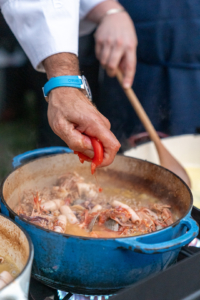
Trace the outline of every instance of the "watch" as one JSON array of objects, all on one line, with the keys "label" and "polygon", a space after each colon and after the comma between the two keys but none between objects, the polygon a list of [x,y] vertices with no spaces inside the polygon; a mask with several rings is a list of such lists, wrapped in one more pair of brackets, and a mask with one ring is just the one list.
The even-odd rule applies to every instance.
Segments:
[{"label": "watch", "polygon": [[51,90],[56,88],[59,87],[72,87],[77,88],[82,90],[84,94],[88,97],[91,102],[92,100],[92,94],[89,85],[85,76],[66,76],[68,75],[64,76],[53,77],[44,85],[43,89],[43,93],[46,100],[47,101],[48,94],[49,94]]}]

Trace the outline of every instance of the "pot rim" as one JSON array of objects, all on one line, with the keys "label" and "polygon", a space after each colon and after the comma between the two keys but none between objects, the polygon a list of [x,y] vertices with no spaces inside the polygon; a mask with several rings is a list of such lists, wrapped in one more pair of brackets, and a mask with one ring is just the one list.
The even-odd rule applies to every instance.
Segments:
[{"label": "pot rim", "polygon": [[52,230],[46,229],[38,225],[36,225],[24,219],[14,212],[8,205],[4,198],[3,193],[3,187],[5,182],[8,178],[14,171],[23,167],[23,166],[33,162],[36,160],[59,155],[69,155],[73,153],[60,153],[58,154],[53,154],[40,157],[32,159],[17,167],[13,170],[9,172],[7,176],[5,177],[0,186],[0,199],[1,199],[8,210],[12,215],[11,219],[12,217],[15,221],[15,217],[17,217],[22,221],[39,229],[47,232],[56,234],[61,235],[66,238],[78,238],[84,240],[94,240],[103,241],[107,240],[126,239],[135,238],[152,235],[158,232],[160,232],[170,228],[170,227],[174,227],[179,224],[181,220],[185,218],[191,210],[193,205],[193,196],[191,191],[187,184],[177,175],[171,171],[162,166],[156,164],[145,160],[129,156],[125,156],[122,154],[117,154],[117,156],[126,157],[130,159],[132,159],[144,162],[155,166],[159,168],[164,169],[178,178],[186,187],[190,195],[190,203],[189,208],[183,216],[170,225],[162,229],[154,231],[155,232],[148,233],[132,236],[118,237],[98,238],[73,235],[62,233],[56,232]]},{"label": "pot rim", "polygon": [[31,261],[32,264],[31,259],[32,256],[33,258],[34,250],[33,244],[31,240],[31,239],[28,234],[23,228],[22,226],[18,224],[13,220],[5,215],[4,216],[1,212],[0,214],[0,218],[1,217],[8,219],[10,222],[14,223],[15,226],[19,227],[19,228],[24,234],[27,239],[29,247],[29,253],[27,261],[21,272],[8,284],[0,290],[0,295],[2,290],[3,291],[6,288],[17,279],[21,276],[22,276],[28,266]]}]

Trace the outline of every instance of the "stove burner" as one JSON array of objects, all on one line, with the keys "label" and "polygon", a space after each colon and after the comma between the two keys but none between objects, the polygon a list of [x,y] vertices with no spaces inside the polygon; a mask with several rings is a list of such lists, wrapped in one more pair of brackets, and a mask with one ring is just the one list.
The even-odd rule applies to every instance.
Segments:
[{"label": "stove burner", "polygon": [[68,293],[61,291],[57,290],[59,291],[57,291],[59,300],[108,300],[111,296],[112,295],[106,296],[95,296],[81,295]]}]

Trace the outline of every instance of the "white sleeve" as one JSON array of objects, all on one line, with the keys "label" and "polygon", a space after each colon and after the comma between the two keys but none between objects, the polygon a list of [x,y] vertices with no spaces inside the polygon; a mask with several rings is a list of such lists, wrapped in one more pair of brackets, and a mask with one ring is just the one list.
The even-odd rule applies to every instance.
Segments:
[{"label": "white sleeve", "polygon": [[34,67],[35,68],[40,71],[45,71],[41,63],[45,58],[54,54],[64,52],[69,52],[78,55],[79,8],[79,0],[11,0],[13,1],[5,0],[0,0],[1,9],[5,19],[21,45]]},{"label": "white sleeve", "polygon": [[80,20],[79,29],[79,35],[82,36],[88,34],[94,30],[96,26],[96,24],[92,22],[85,19],[86,16],[89,12],[91,10],[97,5],[102,2],[107,0],[80,0],[80,9],[79,16]]},{"label": "white sleeve", "polygon": [[89,12],[96,6],[102,2],[107,0],[80,0],[80,20],[84,19]]}]

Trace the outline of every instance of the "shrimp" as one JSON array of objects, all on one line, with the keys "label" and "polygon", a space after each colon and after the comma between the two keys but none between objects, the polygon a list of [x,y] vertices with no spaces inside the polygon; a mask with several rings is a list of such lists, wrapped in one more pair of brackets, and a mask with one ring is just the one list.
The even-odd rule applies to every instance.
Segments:
[{"label": "shrimp", "polygon": [[125,209],[130,213],[131,217],[131,221],[134,223],[140,223],[141,221],[140,217],[139,217],[133,209],[127,205],[119,201],[115,200],[114,200],[111,205],[114,207],[121,207]]},{"label": "shrimp", "polygon": [[39,212],[40,212],[40,208],[41,202],[43,200],[39,199],[39,193],[37,192],[35,197],[34,198],[34,206],[33,210],[35,210]]},{"label": "shrimp", "polygon": [[161,204],[155,203],[153,207],[153,209],[157,211],[162,212],[164,208],[171,208],[171,205],[163,204]]},{"label": "shrimp", "polygon": [[143,211],[139,211],[138,214],[144,223],[145,223],[146,227],[148,227],[152,228],[153,231],[155,231],[155,227],[154,220],[147,214]]},{"label": "shrimp", "polygon": [[162,213],[162,217],[165,222],[167,225],[171,225],[173,222],[172,215],[168,208],[164,208]]},{"label": "shrimp", "polygon": [[156,221],[158,218],[159,217],[155,214],[157,213],[155,213],[149,209],[147,208],[142,208],[141,210],[143,213],[144,211],[146,215],[147,214],[151,217],[153,217]]}]

